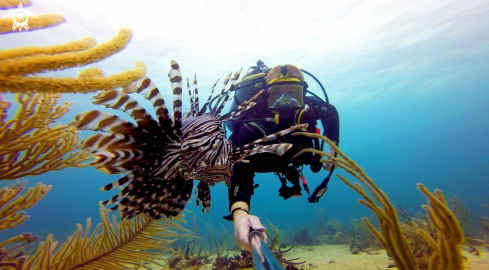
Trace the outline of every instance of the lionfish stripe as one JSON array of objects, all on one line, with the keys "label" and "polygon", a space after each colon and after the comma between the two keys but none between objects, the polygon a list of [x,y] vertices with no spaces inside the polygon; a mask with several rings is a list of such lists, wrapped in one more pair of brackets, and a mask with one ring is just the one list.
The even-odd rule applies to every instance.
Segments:
[{"label": "lionfish stripe", "polygon": [[193,105],[194,101],[194,97],[190,88],[190,85],[189,80],[187,77],[186,83],[189,95],[190,101],[190,108],[188,113],[184,115],[184,117],[188,116],[192,116],[194,113],[194,109]]},{"label": "lionfish stripe", "polygon": [[197,195],[196,206],[198,206],[202,201],[202,212],[206,211],[208,214],[210,211],[210,204],[211,200],[210,193],[209,185],[205,182],[204,181],[200,181],[197,187]]},{"label": "lionfish stripe", "polygon": [[243,159],[249,156],[261,153],[272,153],[281,156],[289,149],[292,147],[292,144],[286,143],[282,143],[280,144],[276,144],[254,147],[256,148],[242,150],[238,152],[234,152],[232,157],[231,159],[232,163],[243,162],[247,163],[247,161]]},{"label": "lionfish stripe", "polygon": [[149,78],[145,76],[140,79],[135,81],[128,85],[122,88],[124,93],[139,93],[146,99],[150,101],[155,109],[157,118],[159,122],[164,128],[163,130],[171,125],[171,120],[166,104],[159,91],[155,84]]},{"label": "lionfish stripe", "polygon": [[95,110],[83,112],[75,116],[75,120],[71,124],[81,130],[105,131],[115,133],[127,134],[136,133],[135,125],[115,115],[105,112]]},{"label": "lionfish stripe", "polygon": [[[235,84],[239,77],[241,73],[242,69],[241,70],[236,72],[233,74],[233,78],[231,80],[231,84],[230,88],[226,93],[226,95],[216,111],[214,116],[218,118],[222,110],[228,101],[235,86]],[[217,104],[216,105],[217,107]]]},{"label": "lionfish stripe", "polygon": [[181,137],[181,129],[182,107],[182,82],[181,71],[179,66],[177,62],[171,59],[171,69],[168,75],[169,79],[170,77],[171,86],[173,90],[173,120],[174,118],[173,127],[173,133]]},{"label": "lionfish stripe", "polygon": [[226,92],[226,87],[229,81],[231,76],[233,73],[231,72],[225,79],[223,82],[223,86],[218,98],[216,102],[216,107],[215,105],[212,111],[211,110],[211,115],[215,117],[217,116],[216,113],[218,106],[221,102],[225,96]]},{"label": "lionfish stripe", "polygon": [[178,143],[169,143],[165,151],[164,155],[158,158],[158,159],[161,164],[151,164],[160,169],[155,171],[155,175],[161,175],[165,179],[171,179],[175,177],[178,173],[178,169],[181,163],[182,159],[180,153],[181,145]]},{"label": "lionfish stripe", "polygon": [[193,87],[193,94],[194,98],[193,107],[193,116],[194,116],[198,113],[199,109],[199,105],[198,90],[197,83],[196,74],[194,74],[194,78],[192,83]]},{"label": "lionfish stripe", "polygon": [[258,143],[271,141],[277,139],[277,138],[288,134],[292,132],[300,130],[301,131],[307,131],[308,124],[306,123],[307,124],[295,125],[289,128],[275,133],[249,143],[235,149],[235,151],[240,151],[244,149],[246,149]]},{"label": "lionfish stripe", "polygon": [[92,166],[101,171],[108,174],[121,173],[134,169],[134,164],[136,164],[138,159],[143,155],[143,151],[133,150],[117,150],[113,151],[98,151],[94,153],[95,159],[92,163]]},{"label": "lionfish stripe", "polygon": [[82,149],[83,148],[92,153],[97,151],[104,150],[108,151],[116,149],[133,149],[137,148],[136,141],[133,136],[129,135],[102,133],[98,133],[89,136],[82,141],[80,145]]},{"label": "lionfish stripe", "polygon": [[[114,189],[120,187],[126,183],[132,180],[134,176],[134,175],[132,172],[127,175],[101,188],[101,190],[106,191]],[[122,195],[122,192],[121,193]]]},{"label": "lionfish stripe", "polygon": [[262,90],[254,96],[248,101],[245,101],[240,104],[236,109],[220,117],[219,118],[220,121],[226,121],[239,117],[239,116],[247,111],[255,105],[253,101],[259,97],[264,91],[265,90]]},{"label": "lionfish stripe", "polygon": [[128,114],[140,125],[147,125],[152,119],[148,112],[133,98],[125,93],[120,91],[112,90],[105,91],[100,91],[97,95],[92,98],[96,99],[91,103],[98,105],[103,105],[108,108],[114,109],[126,112]]},{"label": "lionfish stripe", "polygon": [[207,100],[204,105],[201,109],[197,115],[197,116],[201,116],[206,112],[208,105],[209,105],[212,98],[213,92],[219,80],[220,79],[218,79],[211,88],[210,94]]}]

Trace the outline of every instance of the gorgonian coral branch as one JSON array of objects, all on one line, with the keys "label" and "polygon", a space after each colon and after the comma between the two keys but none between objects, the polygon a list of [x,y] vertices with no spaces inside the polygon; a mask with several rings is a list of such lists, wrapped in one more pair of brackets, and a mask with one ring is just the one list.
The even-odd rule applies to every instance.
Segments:
[{"label": "gorgonian coral branch", "polygon": [[17,113],[11,120],[0,122],[0,180],[16,179],[29,175],[38,175],[53,170],[59,170],[68,167],[80,167],[88,165],[83,163],[91,158],[91,154],[78,148],[79,138],[77,129],[71,126],[58,124],[51,124],[67,112],[72,102],[68,102],[62,105],[56,105],[60,97],[60,94],[18,94],[17,99],[20,105]]},{"label": "gorgonian coral branch", "polygon": [[[0,231],[18,226],[29,218],[24,212],[18,212],[30,208],[33,206],[44,197],[51,188],[51,186],[47,186],[40,183],[37,183],[35,187],[29,188],[21,197],[20,194],[24,188],[11,188],[5,187],[0,190]],[[1,247],[5,246],[3,242],[0,246]]]}]

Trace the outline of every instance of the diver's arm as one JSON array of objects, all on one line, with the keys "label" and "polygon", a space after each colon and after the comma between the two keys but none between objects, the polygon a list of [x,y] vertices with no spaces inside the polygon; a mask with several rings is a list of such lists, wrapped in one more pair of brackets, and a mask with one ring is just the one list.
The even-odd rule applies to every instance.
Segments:
[{"label": "diver's arm", "polygon": [[230,207],[229,209],[232,217],[236,243],[243,248],[251,252],[252,247],[248,237],[252,230],[261,232],[266,242],[267,237],[265,233],[265,227],[261,224],[260,219],[256,216],[249,214],[250,208],[251,195],[253,194],[253,180],[254,174],[252,170],[246,168],[244,163],[244,168],[236,164],[231,179],[231,186],[228,191]]}]

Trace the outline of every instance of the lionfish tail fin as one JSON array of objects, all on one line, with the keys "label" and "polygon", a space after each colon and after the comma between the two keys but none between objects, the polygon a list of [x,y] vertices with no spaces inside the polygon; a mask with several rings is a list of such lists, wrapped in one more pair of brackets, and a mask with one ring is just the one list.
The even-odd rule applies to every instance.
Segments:
[{"label": "lionfish tail fin", "polygon": [[211,201],[209,185],[205,182],[204,181],[200,181],[198,185],[196,190],[197,194],[196,206],[199,206],[202,201],[202,212],[206,211],[208,214],[210,211]]},{"label": "lionfish tail fin", "polygon": [[233,163],[243,162],[247,163],[249,161],[243,159],[249,156],[261,153],[272,153],[281,156],[288,150],[292,147],[292,144],[286,143],[281,143],[279,144],[275,144],[262,146],[258,146],[254,148],[250,149],[245,149],[238,151],[234,151],[230,161]]},{"label": "lionfish tail fin", "polygon": [[181,137],[182,113],[182,80],[181,71],[179,66],[177,62],[171,59],[171,69],[168,75],[170,80],[173,93],[173,123],[172,127],[173,129],[173,133],[179,137]]},{"label": "lionfish tail fin", "polygon": [[207,100],[204,104],[203,106],[198,113],[197,116],[201,116],[205,113],[212,98],[213,92],[219,80],[218,78],[210,90],[210,94]]}]

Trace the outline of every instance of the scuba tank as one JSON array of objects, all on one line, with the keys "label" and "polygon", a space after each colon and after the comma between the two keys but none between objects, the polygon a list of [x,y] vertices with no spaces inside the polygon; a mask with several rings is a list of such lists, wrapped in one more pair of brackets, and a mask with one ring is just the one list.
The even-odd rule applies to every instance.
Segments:
[{"label": "scuba tank", "polygon": [[[263,61],[259,60],[257,62],[257,66],[250,67],[242,80],[236,83],[235,88],[234,86],[235,95],[232,102],[230,107],[230,111],[234,110],[238,106],[243,102],[250,99],[265,87],[265,78],[269,68],[265,65]],[[226,122],[226,126],[231,132],[233,131],[232,122]]]}]

